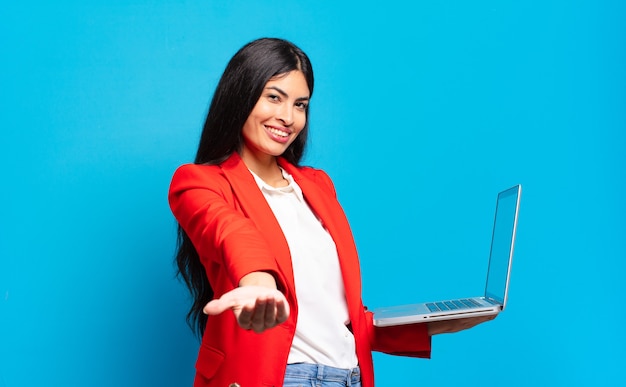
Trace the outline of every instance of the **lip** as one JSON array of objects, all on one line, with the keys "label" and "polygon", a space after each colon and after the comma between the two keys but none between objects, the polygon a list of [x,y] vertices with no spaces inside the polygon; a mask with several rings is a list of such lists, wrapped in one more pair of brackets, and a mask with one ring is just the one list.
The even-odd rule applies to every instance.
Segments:
[{"label": "lip", "polygon": [[[293,132],[291,129],[283,127],[279,127],[268,125],[264,125],[264,127],[265,131],[271,139],[277,142],[284,144],[288,142]],[[282,136],[274,132],[277,131],[283,132],[287,134],[286,136]]]}]

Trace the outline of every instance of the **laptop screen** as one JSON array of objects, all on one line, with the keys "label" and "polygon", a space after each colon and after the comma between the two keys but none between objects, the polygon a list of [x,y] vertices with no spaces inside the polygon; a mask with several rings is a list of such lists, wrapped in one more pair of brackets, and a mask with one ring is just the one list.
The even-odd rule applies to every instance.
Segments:
[{"label": "laptop screen", "polygon": [[490,255],[485,297],[493,300],[505,306],[508,288],[507,284],[510,271],[510,264],[512,259],[520,197],[521,193],[521,186],[517,185],[498,194]]}]

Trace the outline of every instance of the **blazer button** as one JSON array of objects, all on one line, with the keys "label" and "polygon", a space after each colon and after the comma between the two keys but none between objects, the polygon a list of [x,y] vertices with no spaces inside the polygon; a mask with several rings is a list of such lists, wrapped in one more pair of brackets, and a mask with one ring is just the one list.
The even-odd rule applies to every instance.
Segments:
[{"label": "blazer button", "polygon": [[239,387],[241,386],[237,383],[232,383],[228,386],[231,387]]}]

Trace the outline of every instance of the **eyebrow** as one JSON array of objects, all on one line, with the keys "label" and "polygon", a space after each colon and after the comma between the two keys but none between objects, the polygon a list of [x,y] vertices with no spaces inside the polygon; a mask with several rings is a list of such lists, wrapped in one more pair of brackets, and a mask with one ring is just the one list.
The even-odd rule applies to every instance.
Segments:
[{"label": "eyebrow", "polygon": [[[270,86],[265,89],[270,89],[274,90],[286,98],[288,97],[288,94],[284,91],[278,87],[274,86]],[[310,98],[310,96],[304,96],[306,97],[302,97],[296,98],[296,101],[308,101]]]}]

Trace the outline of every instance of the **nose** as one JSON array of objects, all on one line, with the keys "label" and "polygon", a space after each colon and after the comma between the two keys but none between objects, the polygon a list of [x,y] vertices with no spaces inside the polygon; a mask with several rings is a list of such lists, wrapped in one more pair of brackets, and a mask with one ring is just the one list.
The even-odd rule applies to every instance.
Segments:
[{"label": "nose", "polygon": [[288,104],[284,103],[282,104],[281,104],[277,111],[276,118],[282,122],[287,127],[292,125],[294,121],[293,107]]}]

